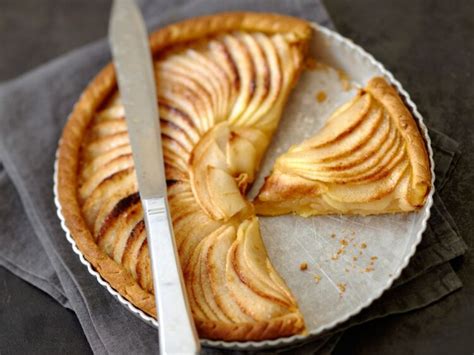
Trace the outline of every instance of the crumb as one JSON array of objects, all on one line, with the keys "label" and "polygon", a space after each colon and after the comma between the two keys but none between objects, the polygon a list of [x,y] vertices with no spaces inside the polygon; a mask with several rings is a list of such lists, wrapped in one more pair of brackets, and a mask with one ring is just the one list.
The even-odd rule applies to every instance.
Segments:
[{"label": "crumb", "polygon": [[321,276],[320,275],[316,275],[315,274],[314,279],[317,284],[320,282],[321,278]]},{"label": "crumb", "polygon": [[341,82],[343,90],[346,91],[350,90],[351,86],[351,84],[346,73],[344,71],[340,70],[338,70],[338,73],[339,79]]},{"label": "crumb", "polygon": [[337,286],[341,295],[342,294],[346,291],[346,284],[344,283],[338,283]]},{"label": "crumb", "polygon": [[331,234],[331,238],[333,239],[337,236],[334,234],[335,233]]},{"label": "crumb", "polygon": [[320,102],[324,102],[327,98],[327,95],[325,91],[318,91],[320,92],[316,93],[316,98],[317,102],[322,103]]},{"label": "crumb", "polygon": [[371,260],[375,260],[374,261],[378,259],[378,257],[377,256],[373,256],[372,255]]},{"label": "crumb", "polygon": [[338,260],[340,255],[345,254],[345,252],[343,248],[341,248],[330,258],[333,260]]},{"label": "crumb", "polygon": [[363,243],[359,246],[363,249],[367,248],[367,244],[365,243]]},{"label": "crumb", "polygon": [[346,246],[348,245],[348,243],[345,239],[341,239],[340,242],[341,245]]},{"label": "crumb", "polygon": [[357,256],[353,256],[353,260],[356,261],[358,260],[358,257]]},{"label": "crumb", "polygon": [[318,67],[318,62],[315,58],[311,57],[308,57],[305,62],[305,67],[309,70],[316,70]]},{"label": "crumb", "polygon": [[374,268],[369,266],[369,268],[368,266],[365,270],[365,272],[370,272],[374,271]]},{"label": "crumb", "polygon": [[308,264],[305,262],[304,262],[300,264],[300,270],[303,271],[307,270],[308,268]]}]

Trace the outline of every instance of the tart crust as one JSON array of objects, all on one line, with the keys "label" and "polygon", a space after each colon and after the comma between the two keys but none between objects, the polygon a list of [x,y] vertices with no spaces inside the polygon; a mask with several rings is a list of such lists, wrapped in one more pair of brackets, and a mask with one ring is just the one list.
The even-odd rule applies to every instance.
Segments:
[{"label": "tart crust", "polygon": [[[125,268],[106,254],[96,243],[81,211],[78,197],[80,154],[82,143],[94,114],[109,97],[116,87],[116,78],[113,64],[110,63],[92,80],[74,107],[65,127],[59,144],[58,157],[58,196],[66,224],[81,251],[85,257],[108,283],[123,296],[139,308],[151,315],[156,316],[154,296],[144,290]],[[311,34],[310,26],[304,21],[291,17],[274,14],[262,14],[243,12],[226,13],[196,18],[173,24],[155,32],[150,37],[151,52],[156,55],[169,48],[202,38],[232,31],[258,31],[270,34],[283,33],[291,35],[295,43],[305,46]],[[290,316],[249,323],[231,324],[197,321],[201,335],[208,338],[230,340],[260,340],[295,334],[304,330],[304,325],[301,316],[290,314]]]},{"label": "tart crust", "polygon": [[422,207],[431,187],[431,175],[429,159],[425,144],[418,127],[412,115],[403,102],[394,87],[388,84],[386,80],[381,77],[377,77],[370,80],[365,89],[372,94],[385,108],[389,113],[390,116],[394,118],[398,126],[399,131],[407,143],[406,147],[411,165],[412,171],[413,204]]}]

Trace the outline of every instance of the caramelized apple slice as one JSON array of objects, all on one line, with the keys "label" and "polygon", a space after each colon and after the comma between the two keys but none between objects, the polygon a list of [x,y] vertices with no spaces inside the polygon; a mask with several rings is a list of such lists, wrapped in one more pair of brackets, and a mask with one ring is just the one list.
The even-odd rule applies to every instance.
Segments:
[{"label": "caramelized apple slice", "polygon": [[275,272],[269,261],[265,248],[260,235],[257,219],[255,219],[245,221],[239,226],[237,240],[235,244],[235,269],[240,277],[251,290],[265,298],[270,299],[287,307],[291,307],[293,299],[284,285],[282,290],[280,283],[276,284],[269,275]]},{"label": "caramelized apple slice", "polygon": [[222,211],[225,220],[229,219],[247,207],[247,203],[241,193],[234,178],[223,170],[209,166],[207,169],[207,188],[212,201],[215,207]]},{"label": "caramelized apple slice", "polygon": [[[293,297],[286,297],[282,293],[279,285],[269,283],[271,279],[270,274],[275,272],[272,267],[264,250],[259,248],[251,250],[245,247],[246,238],[259,239],[248,244],[249,245],[261,247],[263,246],[258,228],[257,219],[244,221],[239,229],[238,239],[234,242],[227,255],[226,274],[228,288],[234,300],[238,303],[245,313],[258,320],[266,320],[270,317],[277,317],[290,313],[296,309],[295,303]],[[256,262],[258,258],[264,258],[260,262]],[[269,281],[262,281],[266,279]]]},{"label": "caramelized apple slice", "polygon": [[224,232],[217,236],[216,240],[209,249],[208,254],[208,270],[210,282],[215,300],[218,305],[233,322],[249,322],[253,320],[253,318],[243,312],[238,303],[233,299],[227,286],[226,272],[222,265],[226,264],[227,255],[236,237],[235,227],[228,227]]},{"label": "caramelized apple slice", "polygon": [[254,180],[254,173],[256,169],[257,152],[254,146],[245,138],[241,136],[237,133],[232,132],[229,140],[227,144],[227,163],[230,168],[231,173],[236,174],[241,174],[243,173],[247,175],[249,180],[252,181]]}]

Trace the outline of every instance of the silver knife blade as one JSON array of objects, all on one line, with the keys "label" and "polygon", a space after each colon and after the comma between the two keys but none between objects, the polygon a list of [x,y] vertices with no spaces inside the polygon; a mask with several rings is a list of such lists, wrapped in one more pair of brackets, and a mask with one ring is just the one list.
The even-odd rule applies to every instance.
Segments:
[{"label": "silver knife blade", "polygon": [[133,0],[115,0],[110,21],[109,35],[118,79],[120,94],[124,107],[141,200],[144,211],[144,217],[147,233],[154,287],[159,319],[160,352],[164,354],[195,354],[199,352],[200,344],[187,300],[186,293],[176,247],[168,205],[164,163],[161,141],[161,135],[152,59],[147,39],[147,32],[141,15]]},{"label": "silver knife blade", "polygon": [[140,13],[132,0],[120,0],[115,2],[112,11],[112,18],[109,31],[114,60],[116,68],[121,97],[125,110],[129,134],[141,198],[152,198],[165,196],[167,192],[162,149],[155,81],[151,55],[149,47],[147,32]]}]

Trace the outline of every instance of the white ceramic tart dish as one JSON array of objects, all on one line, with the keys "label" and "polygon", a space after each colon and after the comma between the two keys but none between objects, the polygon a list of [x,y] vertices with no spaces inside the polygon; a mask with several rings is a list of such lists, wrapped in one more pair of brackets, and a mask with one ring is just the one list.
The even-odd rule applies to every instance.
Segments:
[{"label": "white ceramic tart dish", "polygon": [[[425,228],[432,202],[434,175],[432,153],[429,137],[421,116],[403,88],[384,67],[362,49],[334,32],[313,24],[309,55],[316,59],[317,65],[309,70],[303,71],[286,104],[278,124],[279,112],[263,116],[262,120],[251,124],[258,132],[236,131],[220,125],[221,118],[209,119],[200,128],[205,134],[209,131],[205,124],[216,127],[202,137],[216,136],[215,141],[221,144],[221,137],[244,137],[247,142],[233,146],[227,138],[227,155],[223,160],[229,165],[223,166],[217,158],[212,165],[221,167],[223,171],[206,170],[207,175],[202,173],[197,163],[189,181],[185,175],[183,165],[179,158],[170,153],[168,161],[175,166],[169,179],[187,181],[172,192],[171,199],[179,193],[187,204],[191,192],[203,196],[199,205],[204,211],[210,197],[218,207],[213,217],[219,224],[220,232],[213,239],[228,240],[228,244],[238,240],[259,242],[260,234],[267,252],[259,255],[267,264],[265,276],[257,279],[266,286],[256,292],[271,293],[279,307],[268,306],[274,318],[297,319],[290,331],[246,338],[263,340],[233,341],[232,336],[217,336],[215,340],[203,339],[203,345],[239,349],[260,349],[282,346],[315,337],[356,314],[369,305],[391,286],[413,255]],[[228,197],[244,191],[253,183],[249,198],[253,197],[262,185],[264,177],[268,176],[276,158],[290,147],[308,138],[320,129],[331,112],[349,99],[374,76],[381,76],[394,86],[411,112],[425,141],[431,168],[431,188],[424,205],[417,212],[364,217],[356,216],[322,216],[306,218],[290,215],[271,217],[259,217],[260,233],[256,232],[253,208],[239,202],[227,204],[219,201],[214,192],[200,190],[201,181],[225,180],[229,174],[238,182],[236,190],[231,186],[224,191]],[[55,199],[61,224],[73,248],[89,271],[110,293],[135,314],[152,325],[158,326],[156,320],[131,302],[105,280],[84,254],[70,230],[58,192],[61,182],[56,161],[55,170]],[[213,243],[204,243],[195,249],[205,250],[202,255],[190,256],[189,265],[199,265],[202,258],[212,258]],[[241,149],[254,151],[253,166],[245,166],[245,162],[238,161],[232,153]],[[218,97],[211,97],[216,103],[214,113],[206,112],[207,117],[219,117],[227,109]],[[203,144],[191,160],[207,162],[204,152],[214,149],[211,144]],[[205,287],[189,291],[198,293],[197,304],[201,297],[209,302],[209,294]],[[202,268],[190,267],[192,277],[206,278]],[[265,38],[243,38],[252,50],[252,43],[265,44]],[[139,216],[134,213],[135,200],[130,200],[128,218],[138,220]],[[207,305],[196,305],[205,319],[212,310],[204,309]],[[254,138],[260,132],[272,143],[259,144],[261,138]],[[299,320],[299,314],[303,315],[306,330],[302,335]],[[120,153],[122,167],[127,166],[126,150]],[[87,200],[88,189],[92,192],[94,182],[82,190]],[[246,122],[252,117],[248,115],[235,115]],[[246,252],[236,244],[234,254]],[[103,123],[99,130],[116,129]],[[286,72],[289,81],[297,75]],[[107,249],[107,234],[103,234],[104,245]],[[176,149],[186,152],[189,147],[181,146]],[[232,227],[221,226],[223,222],[230,223]],[[188,136],[187,141],[192,143],[194,138]],[[255,166],[261,160],[259,171]],[[269,285],[266,277],[274,281]],[[148,281],[142,280],[142,287]]]}]

